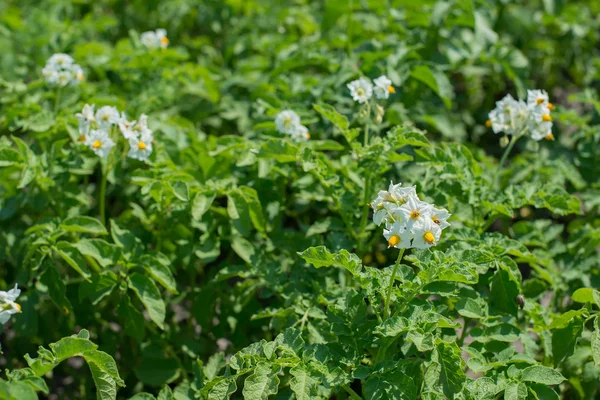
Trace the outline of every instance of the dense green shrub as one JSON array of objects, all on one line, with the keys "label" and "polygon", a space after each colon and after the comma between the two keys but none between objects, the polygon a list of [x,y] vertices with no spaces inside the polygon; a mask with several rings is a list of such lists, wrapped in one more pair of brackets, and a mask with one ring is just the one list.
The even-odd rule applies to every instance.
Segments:
[{"label": "dense green shrub", "polygon": [[[7,291],[18,284],[21,294],[0,292],[1,365],[7,369],[0,379],[0,399],[74,398],[123,399],[478,399],[596,399],[600,394],[600,207],[599,53],[600,3],[593,1],[535,1],[211,0],[33,2],[7,0],[0,5],[0,288]],[[413,233],[436,247],[395,250],[403,227],[376,226],[372,214],[388,207],[375,200],[391,181],[414,187],[420,199],[450,212],[449,225],[438,237],[437,225]],[[534,140],[530,123],[509,138],[487,127],[488,114],[507,93],[527,101],[527,89],[546,89],[556,110],[536,113],[537,123],[553,121],[552,140]],[[361,104],[354,101],[346,84],[362,77],[370,80],[385,74],[394,88]],[[293,110],[306,130],[286,136],[276,118],[283,110]],[[117,126],[113,107],[138,123],[129,128]],[[79,67],[51,59],[55,53],[67,53]],[[103,110],[107,120],[81,109],[87,104]]]}]

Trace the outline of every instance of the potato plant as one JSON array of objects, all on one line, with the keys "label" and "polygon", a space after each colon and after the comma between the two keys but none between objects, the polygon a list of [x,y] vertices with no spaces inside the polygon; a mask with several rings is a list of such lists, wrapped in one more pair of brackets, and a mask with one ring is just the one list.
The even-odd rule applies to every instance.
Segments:
[{"label": "potato plant", "polygon": [[63,399],[136,400],[299,399],[403,400],[430,399],[596,399],[600,394],[600,194],[599,3],[591,0],[522,2],[454,0],[202,1],[6,1],[0,4],[0,334],[0,400]]}]

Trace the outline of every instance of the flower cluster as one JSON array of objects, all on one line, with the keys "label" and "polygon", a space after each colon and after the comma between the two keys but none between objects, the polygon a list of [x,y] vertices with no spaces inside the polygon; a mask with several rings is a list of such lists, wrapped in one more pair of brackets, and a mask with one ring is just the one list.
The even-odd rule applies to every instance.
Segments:
[{"label": "flower cluster", "polygon": [[305,141],[310,139],[310,135],[306,126],[302,125],[300,121],[300,117],[294,111],[290,110],[284,110],[277,114],[275,120],[276,128],[280,133],[290,135],[294,140],[298,142]]},{"label": "flower cluster", "polygon": [[374,212],[373,221],[378,226],[385,222],[384,236],[390,247],[403,248],[428,248],[436,245],[440,239],[442,230],[450,225],[447,221],[450,215],[447,210],[435,208],[432,204],[422,201],[418,198],[415,187],[401,187],[400,183],[394,185],[392,181],[387,191],[379,191],[377,198],[370,204]]},{"label": "flower cluster", "polygon": [[486,123],[496,134],[503,132],[507,135],[521,135],[529,133],[532,139],[538,141],[544,138],[551,140],[555,139],[552,133],[552,118],[549,113],[555,108],[549,101],[548,94],[542,90],[527,90],[527,101],[520,100],[516,100],[509,94],[496,103],[496,108],[489,113],[489,119]]},{"label": "flower cluster", "polygon": [[21,312],[21,306],[15,302],[17,298],[21,292],[15,283],[15,287],[7,292],[8,291],[0,291],[0,324],[4,324],[10,319],[11,315]]},{"label": "flower cluster", "polygon": [[64,87],[68,85],[76,85],[83,80],[84,77],[82,68],[77,64],[71,56],[61,53],[57,53],[50,57],[47,61],[45,66],[42,70],[42,75],[48,84],[54,86]]},{"label": "flower cluster", "polygon": [[374,93],[377,99],[387,99],[391,94],[395,93],[395,89],[392,85],[392,81],[383,74],[372,82],[364,77],[362,77],[347,84],[347,86],[350,90],[352,98],[359,103],[363,104],[371,98]]},{"label": "flower cluster", "polygon": [[167,35],[167,31],[164,29],[157,29],[154,31],[148,31],[141,34],[140,39],[141,43],[148,49],[156,49],[160,48],[164,49],[169,45],[169,40],[166,35]]},{"label": "flower cluster", "polygon": [[142,114],[138,121],[128,121],[124,112],[120,114],[116,107],[106,106],[101,107],[94,113],[95,105],[90,105],[86,104],[83,108],[82,112],[76,114],[79,125],[79,141],[85,144],[97,155],[105,159],[116,144],[111,137],[111,131],[116,125],[124,138],[128,141],[130,148],[128,154],[129,157],[139,160],[146,160],[152,152],[153,131],[148,128],[148,122],[146,114]]}]

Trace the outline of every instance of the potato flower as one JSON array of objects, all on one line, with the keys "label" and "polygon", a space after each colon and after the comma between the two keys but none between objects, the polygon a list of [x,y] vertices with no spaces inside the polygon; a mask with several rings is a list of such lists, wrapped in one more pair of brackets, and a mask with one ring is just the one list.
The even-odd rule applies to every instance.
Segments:
[{"label": "potato flower", "polygon": [[71,56],[61,53],[56,53],[47,60],[46,64],[42,70],[42,76],[49,85],[54,86],[64,87],[68,85],[78,85],[84,78],[83,69],[77,64]]},{"label": "potato flower", "polygon": [[383,234],[388,243],[388,247],[393,247],[401,249],[410,248],[428,248],[436,245],[440,239],[442,230],[451,225],[446,220],[452,215],[442,208],[437,208],[432,204],[420,200],[414,187],[403,187],[399,184],[394,185],[392,181],[387,191],[380,191],[371,204],[374,211],[373,220],[376,225],[386,224]]},{"label": "potato flower", "polygon": [[97,155],[102,158],[106,158],[115,144],[111,138],[106,130],[102,129],[98,129],[96,130],[91,130],[86,140],[85,144]]},{"label": "potato flower", "polygon": [[392,85],[391,80],[387,76],[383,75],[374,80],[375,87],[374,88],[374,92],[375,96],[379,99],[385,99],[389,98],[390,94],[395,93],[395,89]]},{"label": "potato flower", "polygon": [[141,34],[140,38],[140,42],[146,47],[151,50],[161,48],[165,50],[169,43],[169,39],[167,37],[167,31],[164,29],[157,29],[154,31],[148,31]]},{"label": "potato flower", "polygon": [[11,315],[21,312],[21,307],[16,301],[21,292],[18,288],[18,286],[16,283],[14,288],[8,291],[0,291],[0,324],[4,324],[10,319]]},{"label": "potato flower", "polygon": [[353,100],[361,104],[363,104],[369,100],[372,96],[373,92],[373,85],[370,81],[362,77],[347,84],[347,86],[350,90]]}]

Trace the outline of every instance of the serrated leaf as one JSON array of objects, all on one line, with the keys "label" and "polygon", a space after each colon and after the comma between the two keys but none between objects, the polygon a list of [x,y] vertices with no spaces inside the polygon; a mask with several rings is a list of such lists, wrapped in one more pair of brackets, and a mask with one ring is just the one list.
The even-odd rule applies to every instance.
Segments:
[{"label": "serrated leaf", "polygon": [[279,162],[284,163],[292,162],[296,162],[297,156],[299,150],[297,146],[291,144],[288,140],[278,139],[271,139],[262,144],[258,153],[258,158],[270,159],[274,159]]},{"label": "serrated leaf", "polygon": [[186,182],[177,180],[178,181],[169,181],[169,185],[172,189],[173,193],[178,199],[186,202],[189,201],[189,187],[187,183]]},{"label": "serrated leaf", "polygon": [[442,384],[443,392],[447,397],[452,398],[454,394],[460,392],[466,380],[466,376],[463,370],[463,362],[460,350],[456,344],[442,341],[439,341],[435,347],[438,362],[441,368],[440,373],[440,383]]},{"label": "serrated leaf", "polygon": [[299,365],[289,370],[292,377],[290,381],[290,387],[296,396],[296,400],[311,400],[316,398],[317,392],[317,388],[318,380],[310,376],[304,366]]},{"label": "serrated leaf", "polygon": [[581,335],[583,328],[583,319],[579,316],[574,316],[572,320],[564,327],[556,329],[552,332],[552,352],[555,366],[559,365],[561,361],[573,354],[577,341]]},{"label": "serrated leaf", "polygon": [[208,211],[214,200],[216,196],[214,194],[200,193],[197,193],[192,202],[191,209],[192,218],[197,221],[201,220],[204,214]]},{"label": "serrated leaf", "polygon": [[600,317],[596,317],[594,324],[594,330],[592,334],[591,345],[593,359],[596,367],[600,367]]},{"label": "serrated leaf", "polygon": [[343,115],[337,112],[333,106],[326,104],[313,104],[313,108],[320,114],[325,118],[331,122],[338,128],[343,131],[347,130],[349,127],[349,122],[347,118]]},{"label": "serrated leaf", "polygon": [[279,383],[280,382],[279,378],[276,374],[272,373],[270,364],[263,362],[257,363],[257,365],[253,373],[247,377],[244,383],[244,387],[242,393],[245,400],[268,400],[269,395],[277,394]]},{"label": "serrated leaf", "polygon": [[316,268],[327,267],[334,265],[339,265],[346,269],[354,275],[359,274],[362,269],[362,263],[358,256],[343,249],[336,253],[330,253],[325,246],[320,246],[316,247],[311,247],[300,253],[298,253],[304,260],[311,264]]},{"label": "serrated leaf", "polygon": [[91,276],[86,264],[86,260],[82,256],[79,250],[69,243],[64,241],[61,241],[56,244],[54,248],[57,254],[70,266],[81,275],[84,279],[89,280],[90,276]]}]

